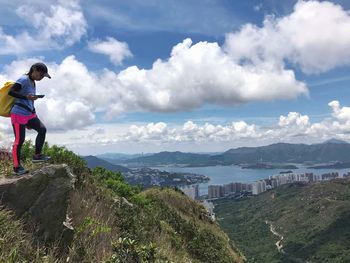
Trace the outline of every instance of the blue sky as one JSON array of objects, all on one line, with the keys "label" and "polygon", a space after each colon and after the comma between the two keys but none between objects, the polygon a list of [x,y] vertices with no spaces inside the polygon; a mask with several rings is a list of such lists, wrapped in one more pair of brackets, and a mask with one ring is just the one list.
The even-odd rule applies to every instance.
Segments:
[{"label": "blue sky", "polygon": [[[38,93],[46,94],[45,99],[36,102],[38,114],[48,128],[47,140],[52,144],[63,145],[80,154],[95,154],[107,152],[136,153],[180,150],[187,152],[216,152],[242,146],[255,146],[278,142],[305,143],[318,143],[333,137],[350,142],[350,48],[350,2],[344,0],[330,1],[258,0],[246,1],[212,0],[172,1],[168,0],[92,1],[32,1],[29,6],[26,1],[0,1],[0,81],[17,80],[35,61],[44,61],[48,66],[52,79],[38,82]],[[1,145],[10,147],[13,137],[9,120],[2,118],[0,122]],[[28,138],[34,139],[36,134],[28,132]]]}]

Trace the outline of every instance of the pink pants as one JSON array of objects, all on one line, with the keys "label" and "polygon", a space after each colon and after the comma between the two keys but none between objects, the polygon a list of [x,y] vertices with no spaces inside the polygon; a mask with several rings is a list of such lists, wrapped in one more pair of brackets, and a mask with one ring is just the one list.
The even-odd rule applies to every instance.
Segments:
[{"label": "pink pants", "polygon": [[28,116],[27,116],[16,114],[12,114],[10,115],[11,119],[11,122],[13,126],[15,137],[15,139],[12,150],[13,161],[14,163],[14,167],[18,167],[19,165],[19,156],[20,140],[24,140],[24,138],[21,138],[20,125],[26,125],[28,122],[30,120],[37,117],[38,116],[34,113]]}]

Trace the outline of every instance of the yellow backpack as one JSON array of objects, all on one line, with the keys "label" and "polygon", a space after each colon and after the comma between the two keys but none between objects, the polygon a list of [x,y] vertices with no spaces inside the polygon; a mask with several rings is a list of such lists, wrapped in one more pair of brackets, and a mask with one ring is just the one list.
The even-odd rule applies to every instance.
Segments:
[{"label": "yellow backpack", "polygon": [[15,102],[15,98],[7,94],[14,83],[15,82],[7,81],[0,90],[0,116],[6,117],[10,117],[10,113],[11,109]]}]

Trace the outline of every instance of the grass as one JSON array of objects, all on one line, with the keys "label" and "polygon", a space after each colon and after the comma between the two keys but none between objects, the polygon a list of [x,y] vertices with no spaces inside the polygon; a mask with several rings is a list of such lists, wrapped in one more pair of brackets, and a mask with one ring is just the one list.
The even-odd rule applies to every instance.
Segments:
[{"label": "grass", "polygon": [[[240,201],[228,200],[218,201],[215,211],[221,219],[220,224],[247,256],[249,262],[283,262],[288,260],[318,262],[345,262],[350,256],[350,229],[348,225],[350,219],[350,181],[342,179],[328,182],[319,182],[307,185],[295,183],[278,188],[255,197]],[[278,254],[275,243],[279,239],[270,232],[265,220],[272,221],[278,232],[284,236],[283,245],[288,257]]]},{"label": "grass", "polygon": [[229,240],[225,233],[222,232],[218,225],[209,218],[205,209],[200,203],[194,202],[182,193],[171,189],[153,188],[141,193],[152,201],[153,206],[157,208],[155,212],[156,218],[164,224],[162,225],[169,234],[167,238],[171,239],[174,246],[183,247],[187,254],[192,258],[198,260],[198,262],[245,262],[244,257]]},{"label": "grass", "polygon": [[44,262],[46,263],[57,262],[53,254],[54,249],[48,250],[35,246],[31,238],[31,236],[24,231],[24,227],[22,223],[14,218],[12,213],[5,209],[0,207],[0,226],[1,224],[0,233],[0,262],[12,263],[19,262]]},{"label": "grass", "polygon": [[4,148],[0,148],[0,177],[10,176],[10,175],[12,172],[12,157],[10,153],[9,149]]},{"label": "grass", "polygon": [[[68,206],[68,214],[71,219],[69,223],[75,229],[73,240],[67,250],[52,244],[47,247],[33,247],[32,234],[23,232],[23,224],[13,219],[9,212],[0,211],[3,221],[0,225],[10,229],[0,235],[0,240],[8,240],[8,242],[2,242],[0,262],[100,262],[110,263],[125,262],[125,258],[131,262],[178,263],[188,262],[197,263],[203,262],[210,263],[218,263],[245,262],[244,256],[237,249],[216,223],[212,222],[203,206],[199,203],[193,201],[178,190],[167,188],[155,188],[144,191],[139,187],[131,186],[126,183],[121,174],[108,171],[102,168],[96,168],[91,171],[87,168],[85,162],[73,153],[61,147],[45,145],[45,153],[52,157],[52,163],[67,163],[71,168],[77,177],[74,190],[70,196]],[[29,164],[33,151],[33,145],[29,142],[23,146],[23,157],[29,168],[34,169],[40,167]],[[62,244],[59,239],[56,244]]]}]

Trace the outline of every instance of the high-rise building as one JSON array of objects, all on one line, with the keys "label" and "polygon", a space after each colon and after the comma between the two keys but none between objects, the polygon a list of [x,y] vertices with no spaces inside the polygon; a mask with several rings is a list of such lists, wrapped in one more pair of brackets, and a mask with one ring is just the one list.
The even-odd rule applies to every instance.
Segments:
[{"label": "high-rise building", "polygon": [[223,197],[224,195],[224,187],[220,185],[209,185],[208,188],[208,197],[209,199]]},{"label": "high-rise building", "polygon": [[266,191],[266,182],[263,180],[255,182],[252,185],[252,193],[253,195],[257,195],[261,193]]},{"label": "high-rise building", "polygon": [[238,182],[236,182],[235,185],[236,191],[234,192],[241,192],[242,190],[242,183]]},{"label": "high-rise building", "polygon": [[232,183],[228,184],[223,185],[224,191],[224,195],[226,196],[232,193],[233,192],[234,192],[233,190]]},{"label": "high-rise building", "polygon": [[331,173],[322,174],[321,176],[323,181],[324,180],[328,180],[338,178],[339,176],[338,172],[333,172]]}]

